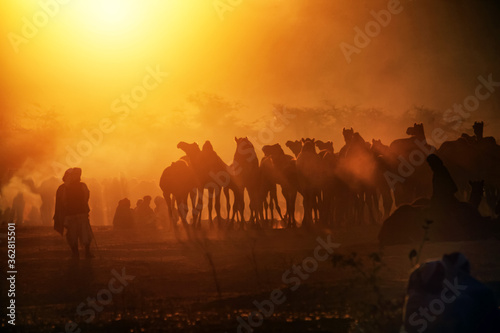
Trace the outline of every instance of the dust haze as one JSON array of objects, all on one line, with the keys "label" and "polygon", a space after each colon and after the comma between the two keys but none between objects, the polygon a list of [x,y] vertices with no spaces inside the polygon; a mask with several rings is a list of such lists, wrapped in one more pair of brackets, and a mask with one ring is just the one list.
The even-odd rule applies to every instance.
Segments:
[{"label": "dust haze", "polygon": [[[159,49],[150,63],[158,63],[169,75],[160,86],[149,94],[145,102],[122,120],[110,110],[110,102],[141,81],[144,72],[137,68],[133,77],[103,92],[89,80],[107,76],[106,72],[76,77],[78,73],[66,64],[64,73],[54,59],[34,62],[22,68],[29,61],[37,59],[29,48],[19,57],[3,52],[1,59],[6,74],[1,79],[1,178],[3,187],[14,177],[33,179],[37,185],[50,176],[61,177],[61,170],[54,167],[54,162],[69,166],[80,165],[86,177],[101,179],[119,176],[157,182],[163,168],[182,155],[175,145],[180,141],[203,143],[210,139],[216,151],[227,162],[231,161],[235,149],[234,136],[260,138],[254,143],[257,148],[265,144],[308,137],[333,141],[336,151],[343,146],[342,127],[353,127],[365,140],[380,139],[386,144],[397,138],[406,137],[405,128],[416,122],[423,122],[427,133],[437,127],[444,128],[453,139],[463,132],[471,133],[473,121],[485,120],[485,134],[495,136],[500,130],[498,114],[500,94],[494,93],[456,130],[443,118],[444,111],[473,93],[480,75],[499,80],[500,29],[498,5],[493,1],[401,1],[402,9],[359,54],[354,53],[348,65],[339,45],[343,42],[353,45],[356,25],[362,29],[373,18],[369,12],[386,9],[389,1],[302,1],[292,2],[245,1],[220,22],[213,8],[206,8],[204,19],[212,23],[207,29],[190,32],[198,37],[180,44],[176,50]],[[93,147],[89,156],[75,158],[71,153],[85,137],[81,130],[92,132],[103,118],[111,118],[116,128]],[[274,112],[282,107],[295,116],[284,128],[263,139],[262,132],[275,117]],[[173,53],[186,59],[162,61]],[[65,62],[78,67],[92,64]],[[10,47],[4,39],[6,51]],[[30,74],[36,67],[40,71]]]}]

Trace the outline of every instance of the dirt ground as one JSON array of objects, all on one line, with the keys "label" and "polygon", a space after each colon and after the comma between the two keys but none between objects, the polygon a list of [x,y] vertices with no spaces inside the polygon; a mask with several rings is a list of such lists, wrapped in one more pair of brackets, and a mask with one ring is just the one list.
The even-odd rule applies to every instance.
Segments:
[{"label": "dirt ground", "polygon": [[[21,227],[16,230],[16,332],[141,332],[248,332],[240,323],[249,319],[247,314],[258,309],[254,303],[269,300],[273,289],[280,289],[286,299],[280,304],[274,304],[272,314],[255,327],[255,332],[347,332],[356,325],[358,313],[354,307],[359,303],[369,303],[370,291],[352,270],[333,266],[330,259],[320,262],[317,268],[300,281],[298,288],[293,291],[282,276],[295,265],[301,265],[305,258],[314,256],[314,250],[319,244],[317,238],[327,239],[326,232],[298,230],[206,231],[193,234],[189,240],[182,231],[176,236],[172,231],[162,230],[138,231],[119,233],[108,227],[93,227],[98,248],[93,243],[94,260],[72,260],[65,239],[49,227]],[[332,240],[340,245],[334,253],[343,254],[357,253],[362,259],[374,252],[380,252],[384,266],[380,270],[380,286],[384,296],[402,305],[407,279],[411,268],[408,253],[420,243],[379,248],[377,240],[378,226],[359,226],[343,230],[331,231]],[[440,257],[446,252],[461,251],[470,259],[474,276],[488,285],[500,300],[500,241],[492,239],[473,242],[425,243],[420,260]],[[6,309],[6,269],[2,269],[2,309]],[[6,267],[6,239],[2,237],[2,266]],[[12,329],[4,312],[1,321],[2,331]],[[122,286],[115,276],[128,276]],[[91,304],[93,298],[98,300],[94,310]],[[2,233],[6,233],[6,226],[2,226]],[[399,330],[395,322],[393,331]]]}]

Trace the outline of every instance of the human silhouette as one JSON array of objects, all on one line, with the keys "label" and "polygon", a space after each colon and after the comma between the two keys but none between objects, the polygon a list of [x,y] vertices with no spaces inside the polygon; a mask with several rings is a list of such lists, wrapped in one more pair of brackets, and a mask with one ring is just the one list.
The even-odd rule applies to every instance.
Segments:
[{"label": "human silhouette", "polygon": [[430,167],[433,172],[432,181],[432,186],[433,190],[431,200],[435,204],[447,204],[452,203],[456,201],[455,194],[458,189],[448,170],[444,165],[442,161],[436,154],[431,154],[427,157],[427,161]]},{"label": "human silhouette", "polygon": [[147,195],[145,196],[144,196],[142,200],[138,205],[135,210],[137,221],[140,225],[149,228],[154,227],[156,219],[155,214],[153,210],[150,206],[152,198],[151,196]]},{"label": "human silhouette", "polygon": [[129,198],[125,198],[120,200],[116,209],[113,220],[113,225],[115,229],[120,229],[120,230],[133,228],[134,224],[134,220],[133,211],[131,208],[131,204]]},{"label": "human silhouette", "polygon": [[154,211],[158,224],[162,226],[162,228],[166,228],[168,223],[168,219],[169,215],[168,208],[167,204],[164,198],[160,196],[156,196],[154,199],[155,206]]},{"label": "human silhouette", "polygon": [[93,258],[90,248],[91,241],[93,236],[89,220],[89,215],[90,209],[88,203],[90,194],[86,184],[81,181],[81,176],[82,170],[78,168],[67,169],[63,177],[63,184],[58,187],[56,194],[56,199],[54,219],[54,229],[63,235],[64,227],[66,230],[66,238],[72,252],[72,256],[75,260],[79,258],[79,242],[84,246],[86,258]]}]

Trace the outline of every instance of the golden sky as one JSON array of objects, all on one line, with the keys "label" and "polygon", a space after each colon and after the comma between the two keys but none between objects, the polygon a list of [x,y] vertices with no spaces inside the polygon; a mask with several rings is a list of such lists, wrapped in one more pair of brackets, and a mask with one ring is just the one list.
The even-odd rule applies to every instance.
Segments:
[{"label": "golden sky", "polygon": [[[435,127],[445,110],[474,92],[478,76],[493,73],[498,79],[499,30],[491,3],[436,1],[245,0],[39,0],[27,1],[3,1],[0,6],[1,62],[2,69],[1,88],[3,167],[46,175],[54,172],[54,162],[70,167],[67,154],[80,148],[85,154],[78,163],[90,176],[111,176],[120,172],[133,177],[157,179],[163,168],[182,155],[175,147],[178,141],[203,141],[210,139],[225,160],[230,160],[235,147],[234,136],[255,136],[271,119],[276,105],[284,105],[320,117],[332,105],[347,111],[327,128],[293,124],[273,137],[279,143],[305,135],[334,140],[336,149],[341,149],[341,127],[354,127],[368,140],[381,137],[388,144],[392,139],[403,137],[407,124],[401,115],[416,106],[434,110],[421,120]],[[391,6],[398,9],[384,28],[347,61],[340,43],[355,44],[356,27],[363,29],[374,18],[372,11],[386,10]],[[491,135],[499,128],[496,113],[500,104],[498,94],[481,104],[477,114],[486,120]],[[377,109],[382,116],[367,120],[365,110]]]}]

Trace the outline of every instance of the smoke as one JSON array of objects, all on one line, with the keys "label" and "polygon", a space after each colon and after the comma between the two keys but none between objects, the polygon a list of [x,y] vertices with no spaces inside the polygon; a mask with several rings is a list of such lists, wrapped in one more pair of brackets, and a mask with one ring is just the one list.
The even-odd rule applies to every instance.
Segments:
[{"label": "smoke", "polygon": [[[125,120],[116,124],[116,129],[103,137],[102,143],[93,147],[92,153],[80,160],[85,176],[101,179],[118,175],[156,181],[165,167],[183,155],[175,146],[180,141],[204,143],[208,139],[225,162],[230,162],[235,149],[234,136],[258,137],[273,119],[276,105],[283,105],[294,117],[282,130],[273,132],[271,142],[258,142],[256,146],[307,137],[333,141],[337,151],[343,146],[342,127],[352,127],[367,140],[380,139],[387,144],[397,138],[406,137],[405,130],[415,122],[423,122],[427,133],[437,127],[444,129],[452,140],[463,131],[470,132],[473,121],[485,120],[485,136],[500,133],[500,92],[493,93],[457,131],[443,119],[444,111],[474,93],[478,76],[492,74],[495,81],[500,81],[500,27],[497,1],[460,1],[440,0],[401,1],[402,12],[392,16],[390,23],[348,62],[339,46],[342,42],[353,44],[357,26],[362,29],[374,19],[371,12],[386,9],[390,1],[340,1],[320,0],[282,1],[277,4],[262,0],[242,3],[221,23],[214,12],[206,11],[207,28],[193,33],[194,38],[182,42],[176,50],[158,47],[151,58],[166,59],[173,73],[159,89],[152,92],[145,103]],[[21,59],[4,55],[0,59],[9,72],[0,81],[2,91],[0,121],[0,186],[7,184],[12,177],[32,177],[37,183],[54,174],[53,162],[65,162],[69,148],[74,149],[83,139],[82,130],[94,128],[102,118],[110,116],[109,104],[123,92],[141,82],[143,64],[130,70],[137,74],[133,81],[117,82],[117,86],[107,89],[99,85],[98,78],[105,78],[106,85],[113,81],[110,73],[88,70],[94,64],[55,62],[50,51],[45,62],[40,59],[39,67],[50,64],[47,70],[26,74],[17,67],[35,57],[27,49]],[[78,77],[61,78],[67,68],[80,68],[83,84]],[[160,44],[167,32],[157,31],[150,41]],[[50,81],[48,75],[52,70],[59,80]],[[125,73],[128,68],[118,68]]]},{"label": "smoke", "polygon": [[11,207],[19,216],[17,216],[18,221],[22,222],[26,221],[37,224],[41,222],[41,218],[39,209],[43,203],[40,195],[33,192],[33,189],[30,183],[14,175],[9,181],[1,190],[0,201],[0,209],[3,211]]}]

